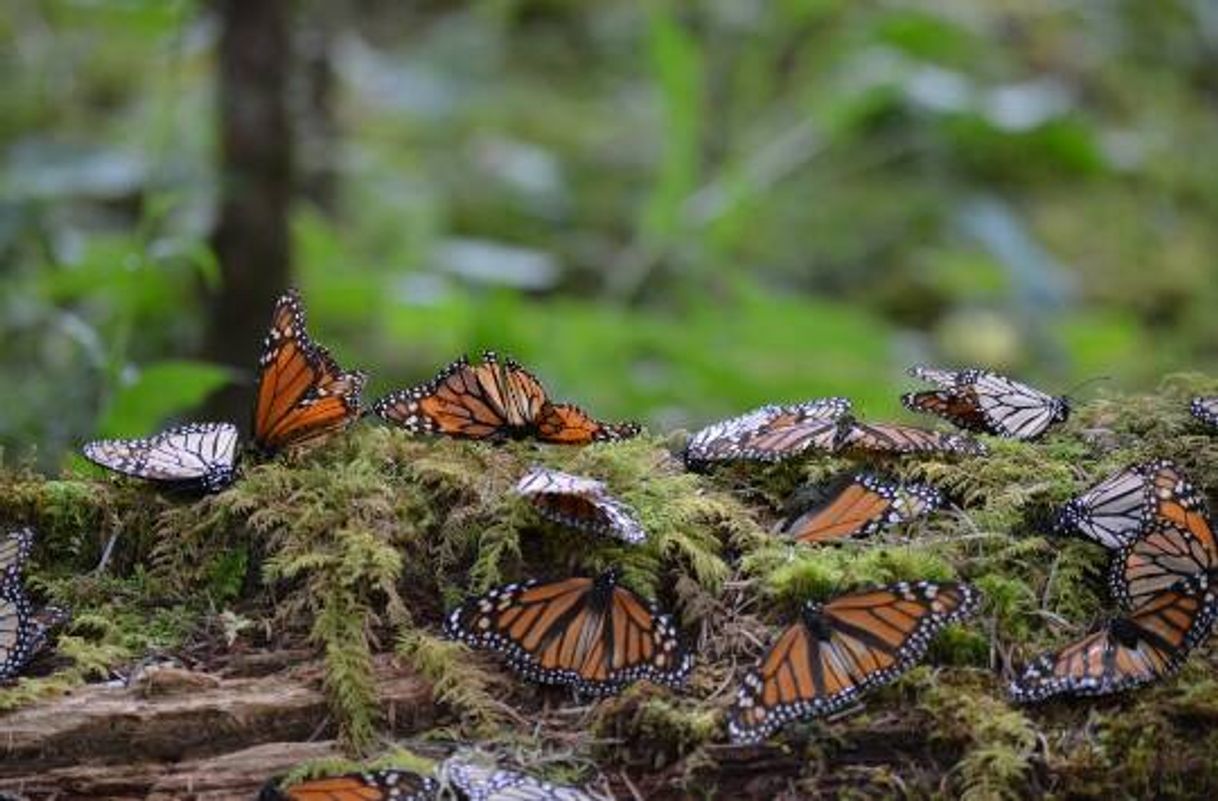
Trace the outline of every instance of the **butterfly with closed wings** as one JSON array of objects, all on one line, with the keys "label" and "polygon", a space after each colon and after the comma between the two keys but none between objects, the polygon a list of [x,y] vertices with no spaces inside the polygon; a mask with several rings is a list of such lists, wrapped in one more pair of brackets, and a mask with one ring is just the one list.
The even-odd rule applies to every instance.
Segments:
[{"label": "butterfly with closed wings", "polygon": [[672,686],[683,684],[692,666],[692,657],[683,648],[671,619],[632,591],[620,585],[617,571],[612,569],[595,578],[579,577],[545,583],[534,581],[497,587],[460,605],[446,618],[445,631],[449,637],[506,655],[509,666],[528,680],[543,684],[569,685],[588,695],[613,694],[632,681],[643,679]]},{"label": "butterfly with closed wings", "polygon": [[631,544],[638,544],[646,541],[646,534],[632,509],[609,494],[603,482],[542,467],[533,467],[517,484],[515,492],[527,500],[544,517],[554,522],[594,534],[618,539]]},{"label": "butterfly with closed wings", "polygon": [[259,379],[252,424],[254,444],[266,454],[316,443],[346,428],[361,415],[360,395],[367,377],[363,372],[342,370],[327,349],[315,343],[307,334],[305,313],[298,291],[290,289],[277,300],[259,362]]},{"label": "butterfly with closed wings", "polygon": [[907,371],[912,377],[940,386],[938,390],[909,393],[902,396],[902,403],[911,410],[939,416],[967,430],[1015,439],[1030,440],[1041,436],[1051,425],[1066,421],[1071,413],[1068,398],[1052,396],[1006,376],[988,370],[972,369],[959,371],[938,369],[917,365]]},{"label": "butterfly with closed wings", "polygon": [[552,403],[539,380],[511,357],[501,360],[493,351],[483,353],[481,364],[473,365],[463,356],[450,364],[428,383],[394,392],[374,403],[374,412],[384,420],[418,434],[435,434],[468,439],[514,439],[533,438],[546,443],[579,445],[635,437],[641,429],[634,423],[610,424],[595,420],[576,405]]},{"label": "butterfly with closed wings", "polygon": [[779,532],[797,541],[807,543],[823,543],[850,537],[867,536],[887,527],[904,523],[930,513],[942,503],[942,493],[928,485],[887,481],[870,473],[860,473],[849,477],[829,490],[825,500],[790,518],[782,526]]},{"label": "butterfly with closed wings", "polygon": [[32,529],[24,528],[8,533],[0,545],[0,682],[17,676],[46,645],[49,632],[69,619],[66,609],[50,606],[37,610],[26,593],[23,576],[24,565],[32,549],[34,534]]},{"label": "butterfly with closed wings", "polygon": [[82,449],[83,455],[92,462],[115,472],[180,489],[219,492],[234,480],[238,435],[236,427],[228,423],[193,423],[169,429],[149,438],[96,440],[85,444]]},{"label": "butterfly with closed wings", "polygon": [[962,583],[904,582],[840,595],[823,604],[806,603],[799,620],[785,629],[743,680],[729,714],[729,734],[734,742],[759,742],[793,720],[829,715],[856,702],[863,692],[893,681],[922,659],[934,634],[948,624],[964,619],[975,612],[980,597],[972,587]]}]

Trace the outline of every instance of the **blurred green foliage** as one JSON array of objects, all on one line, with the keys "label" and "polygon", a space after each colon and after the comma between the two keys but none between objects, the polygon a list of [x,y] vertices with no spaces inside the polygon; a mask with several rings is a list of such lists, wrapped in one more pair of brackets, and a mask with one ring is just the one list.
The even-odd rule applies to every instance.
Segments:
[{"label": "blurred green foliage", "polygon": [[[298,56],[320,56],[335,78],[329,106],[311,102],[310,72],[296,69],[292,97],[302,188],[321,170],[337,176],[335,198],[300,197],[293,215],[295,269],[318,336],[346,363],[372,370],[374,393],[424,378],[458,353],[492,345],[530,363],[558,395],[608,417],[639,417],[656,427],[692,426],[757,403],[847,393],[867,415],[895,414],[902,367],[914,360],[993,364],[1060,390],[1101,374],[1123,387],[1151,387],[1163,372],[1218,363],[1218,287],[1210,255],[1218,250],[1218,17],[1205,0],[1097,4],[947,3],[766,0],[581,4],[536,0],[412,4],[308,1],[294,5]],[[217,20],[198,0],[16,0],[0,8],[0,380],[0,446],[22,456],[35,444],[45,467],[86,435],[143,433],[188,410],[221,380],[251,381],[196,362],[205,313],[199,292],[218,278],[208,243],[216,188],[214,78]]]}]

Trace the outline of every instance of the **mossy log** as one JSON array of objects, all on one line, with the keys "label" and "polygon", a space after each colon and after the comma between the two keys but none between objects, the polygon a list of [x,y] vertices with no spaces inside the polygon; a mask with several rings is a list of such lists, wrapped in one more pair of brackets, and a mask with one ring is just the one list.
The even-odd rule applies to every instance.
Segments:
[{"label": "mossy log", "polygon": [[[27,677],[0,691],[0,788],[40,798],[253,798],[262,780],[306,762],[305,770],[439,758],[457,741],[476,741],[552,778],[588,782],[623,798],[1080,798],[1218,798],[1218,648],[1208,643],[1170,680],[1127,696],[1020,709],[1004,700],[1004,680],[1031,655],[1080,635],[1112,612],[1104,587],[1105,553],[1090,543],[1053,537],[1044,523],[1057,505],[1116,468],[1151,457],[1176,458],[1211,496],[1218,490],[1218,445],[1186,415],[1187,396],[1218,387],[1199,378],[1177,377],[1152,396],[1105,398],[1081,405],[1069,423],[1037,443],[992,442],[989,457],[956,461],[908,459],[872,467],[937,484],[953,505],[913,527],[834,547],[792,546],[771,533],[792,493],[856,465],[818,456],[772,467],[740,464],[691,475],[673,455],[681,438],[647,438],[580,449],[425,440],[371,425],[296,457],[243,465],[238,483],[206,498],[178,497],[129,481],[78,473],[51,480],[16,468],[0,473],[0,512],[8,522],[34,524],[41,534],[29,583],[36,598],[72,606],[75,620]],[[825,596],[856,583],[954,577],[973,581],[986,595],[981,615],[940,635],[925,664],[835,719],[791,726],[764,746],[728,745],[722,719],[740,673],[804,598]],[[502,581],[594,571],[618,565],[625,583],[675,611],[699,658],[685,693],[642,684],[597,703],[519,682],[497,660],[438,636],[443,612],[465,595]],[[533,462],[600,478],[638,512],[650,539],[642,548],[594,539],[545,523],[508,490]],[[92,570],[111,535],[117,544],[103,574]]]}]

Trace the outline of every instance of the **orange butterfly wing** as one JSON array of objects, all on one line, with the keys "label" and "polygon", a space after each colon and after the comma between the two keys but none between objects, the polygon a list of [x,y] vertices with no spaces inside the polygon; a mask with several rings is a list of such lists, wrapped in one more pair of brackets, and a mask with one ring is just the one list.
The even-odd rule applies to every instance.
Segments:
[{"label": "orange butterfly wing", "polygon": [[550,443],[582,445],[597,441],[614,441],[634,437],[639,433],[639,427],[635,423],[607,424],[593,419],[577,406],[566,404],[554,404],[546,403],[542,408],[538,425],[538,438]]},{"label": "orange butterfly wing", "polygon": [[1135,539],[1120,550],[1113,561],[1109,578],[1110,591],[1123,605],[1136,609],[1156,594],[1180,584],[1195,586],[1218,579],[1218,550],[1210,524],[1204,515],[1194,511],[1185,511],[1178,505],[1169,503],[1169,511],[1173,516],[1177,510],[1185,525],[1176,524],[1170,517],[1157,518]]},{"label": "orange butterfly wing", "polygon": [[359,773],[352,773],[318,778],[297,783],[287,788],[281,789],[270,783],[261,791],[257,801],[427,801],[436,797],[437,786],[434,780],[405,770],[386,769]]},{"label": "orange butterfly wing", "polygon": [[288,789],[285,794],[290,801],[381,801],[388,798],[387,793],[379,788],[368,785],[359,776],[344,776],[318,779],[298,784]]},{"label": "orange butterfly wing", "polygon": [[901,397],[902,404],[912,411],[932,414],[942,417],[963,428],[974,431],[989,432],[990,425],[975,393],[967,388],[960,388],[950,391],[943,390],[908,393]]},{"label": "orange butterfly wing", "polygon": [[862,536],[875,532],[888,523],[899,521],[900,515],[894,513],[893,504],[896,496],[894,491],[883,485],[871,484],[855,479],[845,486],[825,503],[810,509],[783,527],[783,532],[798,541],[807,543],[824,542],[855,536]]},{"label": "orange butterfly wing", "polygon": [[262,449],[271,452],[312,442],[341,431],[357,418],[360,412],[359,397],[366,379],[362,372],[344,373],[327,351],[310,340],[305,329],[305,317],[297,291],[289,290],[277,302],[260,363],[260,378],[254,413],[254,440]]}]

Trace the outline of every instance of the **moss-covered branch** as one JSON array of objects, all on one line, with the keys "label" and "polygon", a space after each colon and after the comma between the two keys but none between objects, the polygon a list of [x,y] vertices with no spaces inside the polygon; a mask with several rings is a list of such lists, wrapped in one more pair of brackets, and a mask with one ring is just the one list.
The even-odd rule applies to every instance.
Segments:
[{"label": "moss-covered branch", "polygon": [[[650,438],[580,449],[425,440],[371,425],[295,459],[244,465],[242,479],[218,496],[170,497],[132,481],[74,476],[51,480],[15,469],[0,473],[0,511],[8,521],[33,523],[41,532],[32,584],[35,595],[72,606],[77,614],[56,655],[37,664],[37,676],[0,690],[0,709],[19,707],[153,654],[190,654],[199,661],[236,649],[307,646],[322,659],[331,712],[355,752],[376,751],[388,712],[379,700],[374,655],[394,651],[398,666],[431,682],[439,723],[419,740],[463,737],[512,746],[516,755],[565,755],[554,770],[589,776],[595,768],[625,770],[658,794],[752,786],[758,776],[726,748],[721,716],[731,699],[735,680],[800,601],[866,582],[958,578],[974,582],[985,594],[984,612],[968,627],[954,627],[938,639],[926,666],[866,700],[866,709],[841,721],[792,727],[779,738],[799,758],[779,772],[783,785],[837,793],[845,787],[882,798],[897,782],[913,795],[1000,799],[1055,794],[1069,782],[1071,797],[1109,797],[1155,786],[1176,797],[1217,782],[1218,668],[1212,646],[1193,657],[1180,676],[1128,697],[1026,710],[1009,707],[1002,693],[1002,673],[1044,648],[1060,644],[1095,625],[1110,608],[1103,586],[1104,553],[1089,543],[1052,538],[1044,523],[1055,506],[1117,467],[1154,456],[1177,459],[1207,491],[1218,490],[1218,443],[1187,418],[1186,397],[1218,387],[1199,378],[1171,378],[1157,396],[1100,399],[1080,406],[1070,423],[1037,444],[993,442],[989,457],[961,461],[911,460],[876,467],[937,485],[951,497],[950,507],[906,529],[832,547],[793,546],[769,533],[791,492],[852,465],[815,459],[780,466],[728,465],[704,475],[686,473],[665,441]],[[567,695],[519,683],[494,659],[438,637],[443,611],[465,595],[507,580],[594,571],[612,564],[622,568],[625,583],[675,610],[700,659],[686,695],[642,686],[590,707],[575,706]],[[650,538],[642,548],[587,537],[544,522],[509,490],[533,462],[600,478],[637,510]],[[879,731],[893,738],[888,771],[828,768],[849,763],[850,749],[879,749]],[[106,576],[91,574],[104,542],[114,534],[118,540]]]}]

